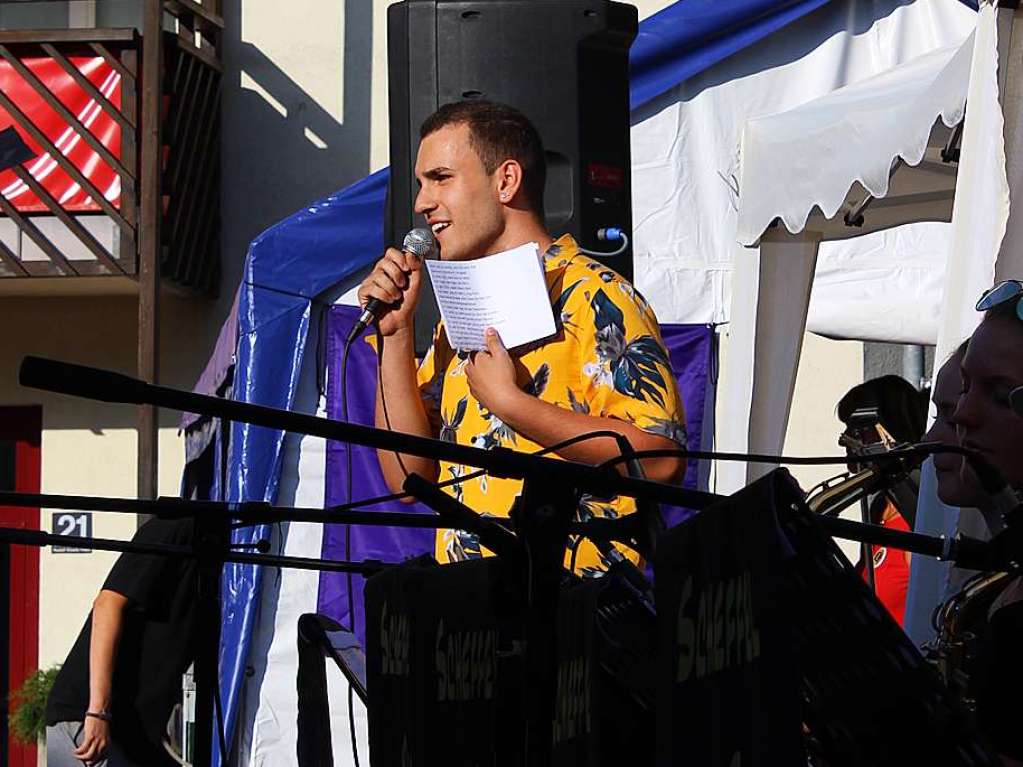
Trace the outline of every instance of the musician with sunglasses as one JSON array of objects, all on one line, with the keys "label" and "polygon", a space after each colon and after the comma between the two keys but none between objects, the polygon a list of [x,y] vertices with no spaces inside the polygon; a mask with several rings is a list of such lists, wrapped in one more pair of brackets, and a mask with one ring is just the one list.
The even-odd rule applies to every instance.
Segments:
[{"label": "musician with sunglasses", "polygon": [[[975,452],[1002,475],[1015,490],[1023,489],[1023,283],[1014,280],[1001,283],[986,293],[977,304],[977,310],[986,312],[984,318],[970,340],[961,364],[962,390],[951,418],[962,446]],[[1023,580],[1012,576],[993,601],[976,647],[972,684],[976,697],[979,724],[1007,765],[1023,765],[1023,629]]]}]

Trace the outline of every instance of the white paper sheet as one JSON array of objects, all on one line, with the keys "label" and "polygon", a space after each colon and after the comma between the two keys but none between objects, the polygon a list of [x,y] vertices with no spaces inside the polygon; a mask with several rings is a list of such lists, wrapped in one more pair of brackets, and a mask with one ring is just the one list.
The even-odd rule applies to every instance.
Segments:
[{"label": "white paper sheet", "polygon": [[470,261],[425,261],[427,266],[450,346],[455,350],[472,351],[485,349],[484,332],[490,326],[497,330],[506,348],[510,349],[553,335],[556,330],[537,243],[528,243],[513,249]]}]

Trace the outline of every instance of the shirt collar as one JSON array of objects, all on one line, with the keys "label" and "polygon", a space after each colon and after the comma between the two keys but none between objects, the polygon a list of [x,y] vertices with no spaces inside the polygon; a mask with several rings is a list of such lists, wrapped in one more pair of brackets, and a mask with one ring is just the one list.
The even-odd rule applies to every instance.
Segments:
[{"label": "shirt collar", "polygon": [[548,248],[543,255],[544,262],[546,269],[556,268],[559,261],[568,259],[569,260],[578,253],[578,246],[571,234],[566,233],[554,241]]}]

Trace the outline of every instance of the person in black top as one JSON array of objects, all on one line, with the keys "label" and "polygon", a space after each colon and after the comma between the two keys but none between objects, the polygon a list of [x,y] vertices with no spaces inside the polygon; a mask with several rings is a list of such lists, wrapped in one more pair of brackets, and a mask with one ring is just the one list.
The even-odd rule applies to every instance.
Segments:
[{"label": "person in black top", "polygon": [[[987,313],[971,339],[962,362],[962,391],[951,418],[963,447],[976,451],[1018,492],[1023,486],[1023,418],[1012,406],[1012,393],[1023,387],[1023,283],[1007,280],[986,293],[977,304],[977,309]],[[978,649],[975,673],[978,719],[981,730],[987,735],[1007,767],[1023,765],[1023,737],[1021,695],[1023,688],[1023,580],[1012,576],[992,604]]]},{"label": "person in black top", "polygon": [[[173,706],[181,699],[182,677],[195,656],[198,577],[197,563],[192,559],[125,552],[117,560],[93,604],[93,608],[54,683],[46,708],[48,766],[55,767],[103,766],[108,767],[150,767],[175,764],[161,744]],[[141,526],[132,540],[139,543],[190,546],[195,532],[193,520],[151,520]]]}]

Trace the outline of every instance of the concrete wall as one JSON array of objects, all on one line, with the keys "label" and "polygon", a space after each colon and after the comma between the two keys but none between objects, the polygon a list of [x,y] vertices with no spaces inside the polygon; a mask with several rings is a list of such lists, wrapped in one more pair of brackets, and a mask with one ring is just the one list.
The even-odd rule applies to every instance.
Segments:
[{"label": "concrete wall", "polygon": [[[42,409],[42,492],[133,497],[136,492],[136,455],[135,408],[127,406],[94,403],[20,387],[16,374],[23,355],[32,353],[134,374],[137,325],[137,302],[130,296],[3,298],[0,302],[0,326],[8,330],[0,336],[0,405],[40,405]],[[84,554],[54,554],[45,548],[41,555],[40,612],[40,668],[63,661],[114,558],[114,554],[99,552]],[[206,347],[195,344],[209,301],[186,301],[168,296],[164,305],[161,363],[164,381],[172,385],[191,387],[206,357]],[[161,418],[160,445],[160,493],[176,495],[183,465],[183,446],[176,429],[177,414],[165,411]],[[93,534],[100,537],[129,538],[137,527],[134,515],[93,514]],[[40,527],[50,530],[51,510],[43,509]]]}]

